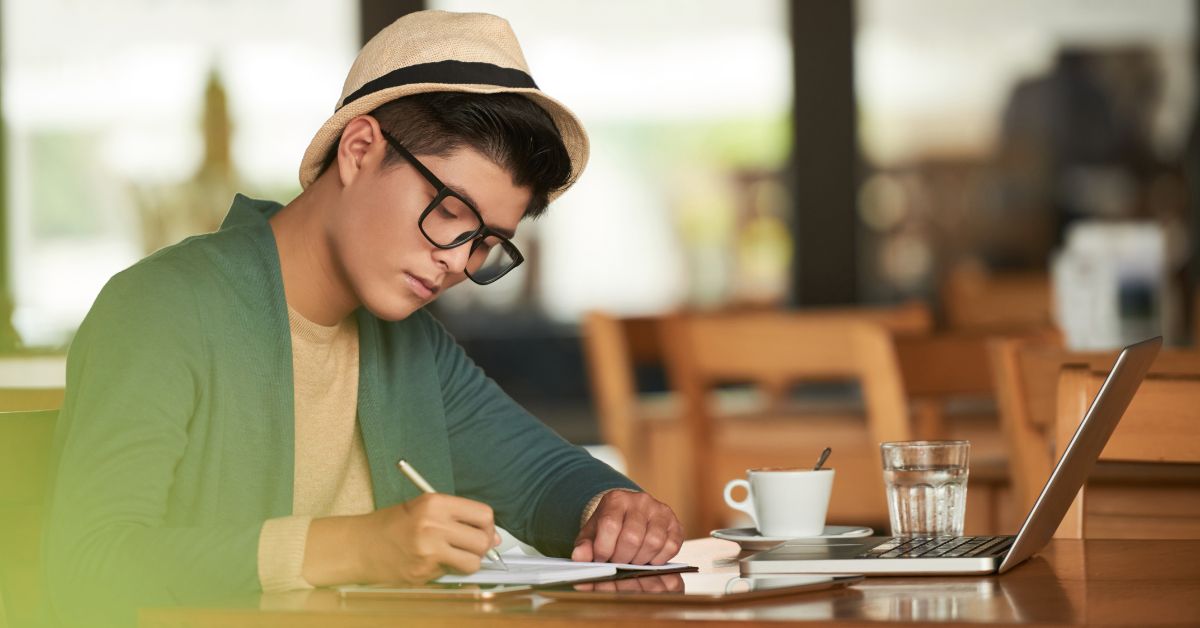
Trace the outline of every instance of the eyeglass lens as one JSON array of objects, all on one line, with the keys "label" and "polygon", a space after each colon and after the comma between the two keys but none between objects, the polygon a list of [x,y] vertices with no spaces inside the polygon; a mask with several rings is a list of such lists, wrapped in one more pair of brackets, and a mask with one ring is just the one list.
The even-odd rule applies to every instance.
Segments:
[{"label": "eyeglass lens", "polygon": [[[450,248],[464,244],[476,236],[483,227],[478,215],[453,195],[440,194],[435,203],[425,214],[420,225],[421,230],[432,242],[441,247]],[[492,234],[471,243],[471,251],[466,270],[475,281],[484,282],[498,278],[516,264],[515,258],[501,239]]]}]

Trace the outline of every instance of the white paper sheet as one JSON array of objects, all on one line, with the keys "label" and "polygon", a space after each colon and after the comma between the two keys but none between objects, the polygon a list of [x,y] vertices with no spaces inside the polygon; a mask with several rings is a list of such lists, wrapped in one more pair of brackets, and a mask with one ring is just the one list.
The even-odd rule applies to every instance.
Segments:
[{"label": "white paper sheet", "polygon": [[670,563],[660,566],[586,562],[577,562],[564,558],[535,557],[507,554],[502,557],[509,569],[505,570],[498,565],[485,560],[481,569],[474,574],[462,575],[446,575],[435,581],[441,583],[510,584],[543,584],[561,582],[570,582],[614,575],[620,570],[655,571],[678,570],[689,566],[681,563]]}]

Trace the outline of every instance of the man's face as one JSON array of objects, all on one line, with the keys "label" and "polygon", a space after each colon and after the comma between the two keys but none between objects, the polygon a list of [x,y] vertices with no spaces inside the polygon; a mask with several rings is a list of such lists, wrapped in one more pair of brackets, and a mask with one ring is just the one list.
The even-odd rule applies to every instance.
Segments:
[{"label": "man's face", "polygon": [[[331,214],[329,232],[335,261],[359,302],[382,320],[401,320],[438,297],[444,291],[466,279],[465,270],[471,246],[469,242],[452,249],[438,249],[419,231],[418,221],[437,193],[436,188],[408,161],[393,162],[384,167],[380,165],[387,143],[380,139],[366,152],[361,170],[343,190],[341,208]],[[460,148],[446,157],[415,155],[440,181],[473,203],[487,225],[498,232],[514,233],[532,196],[527,188],[513,186],[510,174],[471,148]],[[451,205],[460,201],[447,199],[447,208],[465,210]]]}]

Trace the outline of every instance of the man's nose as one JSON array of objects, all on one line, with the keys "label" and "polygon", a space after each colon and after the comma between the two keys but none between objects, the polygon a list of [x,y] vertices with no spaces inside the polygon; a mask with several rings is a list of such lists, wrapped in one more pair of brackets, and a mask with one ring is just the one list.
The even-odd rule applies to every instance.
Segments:
[{"label": "man's nose", "polygon": [[442,264],[448,272],[455,273],[459,273],[464,272],[470,256],[470,254],[474,241],[472,240],[450,249],[437,249],[434,255],[436,261]]}]

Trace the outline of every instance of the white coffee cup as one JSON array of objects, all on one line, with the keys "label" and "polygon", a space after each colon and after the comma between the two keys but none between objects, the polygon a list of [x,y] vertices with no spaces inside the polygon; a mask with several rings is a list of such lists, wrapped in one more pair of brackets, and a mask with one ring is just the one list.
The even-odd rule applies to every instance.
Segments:
[{"label": "white coffee cup", "polygon": [[[748,481],[744,479],[735,479],[726,484],[724,491],[724,500],[730,507],[746,513],[754,520],[755,526],[763,536],[797,538],[823,534],[834,475],[834,469],[823,469],[816,471],[807,469],[759,468],[747,470]],[[741,501],[734,501],[732,491],[739,486],[747,490],[747,497]]]}]

